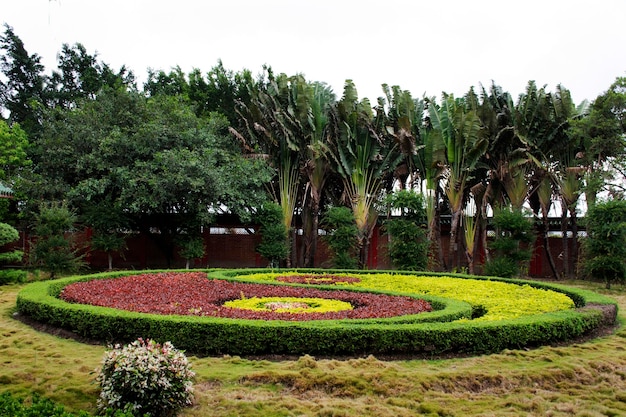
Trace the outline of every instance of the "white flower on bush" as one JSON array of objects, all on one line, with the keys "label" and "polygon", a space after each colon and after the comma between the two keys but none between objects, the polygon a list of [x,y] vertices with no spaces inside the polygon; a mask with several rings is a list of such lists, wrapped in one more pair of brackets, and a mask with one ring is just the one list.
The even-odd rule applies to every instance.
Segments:
[{"label": "white flower on bush", "polygon": [[151,340],[139,339],[125,346],[116,345],[106,353],[96,379],[101,388],[98,406],[99,410],[130,410],[142,414],[149,413],[153,416],[163,416],[174,415],[176,411],[186,406],[191,405],[193,397],[193,379],[195,375],[184,353],[178,350],[169,342],[159,344]]}]

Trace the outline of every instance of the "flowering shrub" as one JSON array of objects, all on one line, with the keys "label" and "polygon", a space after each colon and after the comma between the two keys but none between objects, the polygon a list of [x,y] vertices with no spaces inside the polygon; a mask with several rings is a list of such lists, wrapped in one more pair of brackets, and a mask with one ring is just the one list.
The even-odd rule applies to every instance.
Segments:
[{"label": "flowering shrub", "polygon": [[139,415],[166,416],[173,415],[180,409],[191,404],[193,396],[192,381],[195,375],[184,353],[174,348],[170,341],[161,345],[151,340],[145,340],[141,338],[123,347],[117,345],[110,351],[105,354],[102,367],[99,371],[96,380],[100,385],[101,389],[98,405],[99,410],[130,410]]},{"label": "flowering shrub", "polygon": [[[564,294],[554,291],[535,288],[528,285],[520,285],[497,281],[436,276],[420,276],[385,273],[359,274],[360,281],[348,285],[364,289],[400,292],[414,294],[426,294],[461,300],[486,310],[486,314],[476,320],[487,321],[505,320],[524,316],[568,309],[575,307],[573,300]],[[254,273],[239,276],[254,280],[269,281],[279,280],[284,274],[274,273]],[[339,273],[336,278],[339,283],[344,274]],[[289,275],[293,277],[299,275],[295,272]],[[312,274],[302,274],[307,278]]]},{"label": "flowering shrub", "polygon": [[[291,320],[289,321],[381,318],[415,314],[433,310],[427,301],[407,296],[398,296],[341,290],[331,291],[312,288],[249,283],[207,279],[206,274],[198,272],[169,272],[165,273],[133,275],[112,279],[95,280],[70,284],[63,289],[60,297],[66,301],[146,313],[190,315],[265,320]],[[308,312],[304,314],[297,314],[287,311],[263,309],[255,310],[229,307],[225,302],[254,297],[273,297],[316,298],[342,301],[351,305],[353,309]]]}]

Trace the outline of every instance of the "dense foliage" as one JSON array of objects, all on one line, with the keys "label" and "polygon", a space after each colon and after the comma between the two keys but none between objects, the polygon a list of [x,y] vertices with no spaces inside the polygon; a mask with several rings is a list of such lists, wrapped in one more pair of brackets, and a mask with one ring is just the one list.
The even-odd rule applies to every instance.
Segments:
[{"label": "dense foliage", "polygon": [[287,258],[289,253],[288,235],[288,231],[284,223],[283,214],[280,206],[276,203],[268,202],[261,207],[257,216],[260,227],[261,240],[256,249],[259,254],[269,261],[269,266],[273,268],[279,267],[281,262]]},{"label": "dense foliage", "polygon": [[490,254],[491,258],[485,265],[484,270],[484,274],[489,276],[510,277],[522,275],[531,257],[531,253],[529,246],[534,240],[534,236],[532,232],[532,225],[528,217],[520,210],[501,209],[494,214],[493,222],[495,227],[495,238],[490,245]]},{"label": "dense foliage", "polygon": [[399,217],[386,220],[384,224],[389,235],[389,253],[394,267],[400,270],[426,270],[428,261],[428,243],[425,229],[426,221],[426,213],[423,196],[412,191],[401,190],[389,195],[386,201],[391,211],[399,211]]},{"label": "dense foliage", "polygon": [[[421,192],[426,203],[429,240],[428,267],[451,271],[474,268],[488,246],[488,213],[504,208],[517,210],[526,204],[542,222],[540,233],[548,241],[547,217],[553,202],[561,203],[564,275],[572,276],[578,253],[577,215],[580,195],[591,205],[602,191],[618,199],[624,192],[626,82],[622,76],[591,103],[574,104],[569,91],[559,84],[552,92],[531,80],[516,100],[498,84],[470,88],[465,95],[416,98],[399,86],[383,85],[382,96],[375,102],[359,97],[355,83],[347,79],[340,97],[324,83],[273,71],[268,65],[255,79],[249,70],[233,73],[220,62],[205,74],[196,69],[185,75],[177,66],[169,72],[150,70],[143,90],[136,86],[133,74],[123,67],[116,71],[80,44],[63,45],[56,70],[47,76],[38,54],[30,54],[9,25],[0,39],[0,69],[4,76],[0,88],[0,108],[7,119],[1,134],[16,146],[0,147],[0,179],[14,185],[21,204],[13,204],[10,210],[31,219],[37,212],[40,201],[65,201],[94,232],[94,247],[110,254],[125,250],[123,232],[139,232],[153,239],[168,261],[174,257],[179,236],[197,236],[217,213],[235,214],[245,223],[269,199],[281,205],[282,221],[290,240],[285,266],[310,267],[315,263],[320,219],[330,206],[349,209],[357,232],[348,251],[336,252],[335,265],[364,268],[371,266],[369,246],[387,195],[397,188]],[[389,222],[387,231],[392,235],[390,253],[398,268],[423,268],[422,247],[419,228]],[[449,219],[451,243],[445,255],[440,226]],[[558,273],[547,242],[543,246],[554,276]],[[114,216],[92,216],[103,206]],[[474,217],[471,231],[464,220],[471,212]]]},{"label": "dense foliage", "polygon": [[356,257],[355,251],[357,244],[358,229],[356,225],[353,213],[347,207],[331,207],[326,213],[322,222],[322,227],[326,233],[324,238],[331,252],[333,265],[336,268],[350,269],[356,267],[358,263]]},{"label": "dense foliage", "polygon": [[626,200],[598,203],[591,207],[586,218],[588,236],[584,241],[584,247],[586,254],[586,259],[584,266],[587,274],[593,277],[603,279],[608,289],[613,282],[623,283],[626,279]]},{"label": "dense foliage", "polygon": [[37,215],[33,229],[36,237],[36,241],[30,252],[30,263],[50,273],[51,278],[60,273],[70,273],[79,271],[84,265],[83,257],[75,237],[65,234],[74,230],[77,220],[75,213],[64,204],[50,204],[41,206]]}]

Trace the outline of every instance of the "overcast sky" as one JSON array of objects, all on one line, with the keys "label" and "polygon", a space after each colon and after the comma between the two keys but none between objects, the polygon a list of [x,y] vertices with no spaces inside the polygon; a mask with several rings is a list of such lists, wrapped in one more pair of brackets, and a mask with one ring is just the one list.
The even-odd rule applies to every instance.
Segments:
[{"label": "overcast sky", "polygon": [[97,52],[100,59],[115,68],[125,65],[134,72],[140,82],[145,80],[148,68],[168,70],[179,65],[186,74],[195,67],[206,73],[220,58],[227,69],[238,71],[245,68],[257,75],[267,63],[278,73],[303,73],[309,81],[326,81],[340,97],[345,79],[354,79],[360,97],[367,97],[374,102],[381,92],[380,84],[398,85],[415,96],[441,96],[442,90],[461,97],[471,86],[490,85],[493,80],[516,97],[531,79],[553,91],[559,82],[571,91],[574,101],[591,100],[608,89],[617,76],[626,76],[626,0],[567,1],[555,0],[498,1],[486,0],[444,0],[424,2],[417,0],[219,0],[0,0],[0,22],[9,24],[24,43],[28,52],[39,54],[48,72],[56,67],[56,56],[63,44],[82,43],[90,53]]}]

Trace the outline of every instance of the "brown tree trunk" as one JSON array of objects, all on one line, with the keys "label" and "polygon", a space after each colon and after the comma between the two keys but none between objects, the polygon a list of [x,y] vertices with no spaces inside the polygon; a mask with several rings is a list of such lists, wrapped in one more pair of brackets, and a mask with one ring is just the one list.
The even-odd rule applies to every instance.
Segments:
[{"label": "brown tree trunk", "polygon": [[577,242],[578,238],[578,232],[576,212],[575,206],[574,208],[570,210],[570,215],[571,219],[570,220],[573,237],[572,238],[572,253],[571,255],[572,259],[573,269],[570,269],[570,277],[574,278],[578,270],[578,246]]},{"label": "brown tree trunk", "polygon": [[562,272],[563,277],[569,277],[569,253],[568,230],[568,223],[567,212],[568,212],[566,207],[564,207],[562,213],[561,225],[562,239],[562,243],[563,249],[562,247],[563,263],[563,274]]}]

